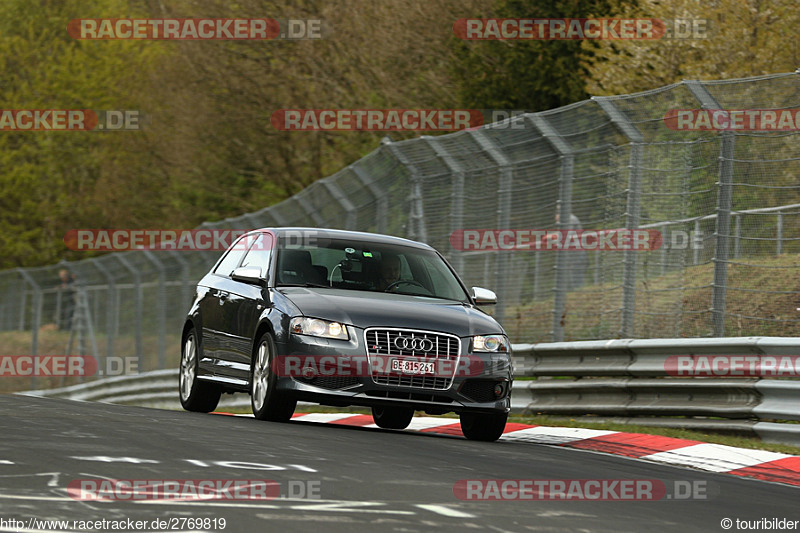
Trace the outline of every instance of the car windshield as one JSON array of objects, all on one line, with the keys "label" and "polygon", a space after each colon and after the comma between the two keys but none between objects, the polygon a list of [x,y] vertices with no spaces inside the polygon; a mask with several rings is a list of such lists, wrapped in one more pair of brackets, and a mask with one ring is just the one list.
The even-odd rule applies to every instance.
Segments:
[{"label": "car windshield", "polygon": [[328,287],[351,290],[385,292],[432,297],[466,302],[469,298],[453,273],[437,253],[431,250],[379,243],[326,238],[314,243],[297,244],[279,238],[276,286]]}]

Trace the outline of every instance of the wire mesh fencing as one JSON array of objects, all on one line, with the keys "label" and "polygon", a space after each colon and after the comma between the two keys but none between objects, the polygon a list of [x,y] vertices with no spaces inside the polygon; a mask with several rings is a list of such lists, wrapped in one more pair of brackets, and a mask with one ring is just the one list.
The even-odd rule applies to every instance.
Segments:
[{"label": "wire mesh fencing", "polygon": [[[800,72],[735,80],[708,82],[686,81],[640,94],[596,98],[546,112],[518,115],[505,121],[454,133],[383,144],[367,156],[278,204],[234,218],[202,224],[201,228],[239,230],[274,226],[323,227],[386,233],[429,243],[440,251],[468,285],[496,290],[499,303],[490,310],[517,343],[616,338],[793,335],[800,316],[797,280],[800,234]],[[176,366],[179,354],[179,333],[197,283],[221,252],[173,251],[130,251],[69,263],[0,272],[0,334],[9,340],[3,352],[26,350],[35,354],[74,346],[101,358],[122,355],[136,359],[140,371]],[[626,228],[648,230],[658,238],[659,246],[602,248],[585,243],[579,249],[520,245],[520,239],[537,231],[546,237],[559,230],[606,231]],[[776,110],[788,110],[797,122],[789,127],[705,128],[698,122],[676,127],[675,110]],[[75,332],[76,295],[83,297],[80,314],[91,318]],[[477,237],[473,247],[453,244],[471,230]],[[511,246],[481,240],[489,234],[514,241]]]}]

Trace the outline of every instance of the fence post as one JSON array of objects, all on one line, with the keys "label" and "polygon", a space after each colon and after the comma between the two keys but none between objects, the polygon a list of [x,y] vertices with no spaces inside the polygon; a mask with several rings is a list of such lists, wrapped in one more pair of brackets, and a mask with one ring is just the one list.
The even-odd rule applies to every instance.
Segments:
[{"label": "fence post", "polygon": [[[637,229],[640,224],[642,162],[645,138],[635,125],[618,108],[611,98],[593,97],[603,111],[608,115],[612,122],[630,142],[630,158],[626,210],[625,216],[627,229]],[[623,299],[621,325],[621,336],[626,337],[633,337],[635,332],[635,312],[637,256],[637,251],[632,249],[624,251],[623,266]]]},{"label": "fence post", "polygon": [[[465,178],[463,166],[449,154],[445,148],[434,138],[425,136],[424,139],[448,168],[451,172],[452,186],[451,209],[450,208],[451,216],[450,228],[451,234],[456,231],[463,230],[464,192],[464,184]],[[453,267],[461,277],[464,273],[464,258],[463,251],[454,250],[452,254],[447,254],[452,263]]]},{"label": "fence post", "polygon": [[375,180],[358,164],[353,164],[348,167],[356,176],[359,180],[370,192],[375,199],[377,204],[376,209],[377,218],[376,223],[376,229],[377,233],[386,233],[386,223],[388,215],[388,200],[384,191],[375,184]]},{"label": "fence post", "polygon": [[110,254],[116,259],[133,275],[135,286],[134,308],[135,348],[139,371],[142,372],[144,367],[142,344],[142,311],[143,303],[141,277],[139,271],[132,266],[124,257],[124,253]]},{"label": "fence post", "polygon": [[[94,259],[90,262],[96,269],[100,271],[107,280],[108,286],[106,290],[107,294],[107,311],[106,324],[107,344],[105,357],[107,361],[113,354],[113,346],[116,323],[116,319],[118,311],[115,300],[116,292],[115,282],[114,278],[106,267],[101,264],[100,260]],[[108,369],[108,364],[104,367]]]},{"label": "fence post", "polygon": [[356,228],[356,209],[352,203],[337,184],[333,182],[331,178],[327,178],[319,181],[324,186],[329,193],[338,203],[346,213],[344,224],[344,229],[353,230]]},{"label": "fence post", "polygon": [[193,287],[189,278],[189,266],[187,260],[182,257],[181,251],[175,250],[170,250],[169,252],[174,259],[180,264],[181,270],[181,295],[184,309],[185,308],[187,311],[192,302],[192,291]]},{"label": "fence post", "polygon": [[318,227],[326,227],[325,221],[310,202],[306,199],[305,194],[313,193],[312,185],[295,195],[286,201],[293,199],[300,205],[302,209]]},{"label": "fence post", "polygon": [[[38,355],[38,334],[41,323],[42,299],[42,295],[41,288],[32,277],[27,273],[25,269],[17,268],[17,270],[24,279],[28,283],[32,286],[34,294],[34,315],[32,327],[32,355],[34,356]],[[31,389],[36,389],[36,373],[33,371],[31,381]]]},{"label": "fence post", "polygon": [[272,208],[272,206],[258,212],[259,216],[263,216],[265,215],[272,218],[278,226],[286,226],[287,222],[285,218],[277,210]]},{"label": "fence post", "polygon": [[778,211],[777,216],[777,255],[781,255],[782,253],[783,227],[783,213],[780,211]]},{"label": "fence post", "polygon": [[20,305],[19,309],[20,311],[19,320],[19,324],[18,329],[23,332],[25,328],[25,324],[27,301],[27,291],[23,285],[21,285],[20,293],[21,297]]},{"label": "fence post", "polygon": [[405,167],[410,176],[411,185],[411,189],[409,197],[411,201],[411,212],[409,218],[409,227],[407,233],[410,239],[428,243],[428,238],[424,214],[424,206],[421,179],[418,171],[416,167],[400,149],[393,142],[387,142],[383,145],[398,162]]},{"label": "fence post", "polygon": [[154,264],[158,272],[158,283],[156,308],[156,317],[158,332],[158,369],[162,369],[166,368],[165,352],[166,304],[166,286],[165,288],[166,277],[165,268],[162,262],[149,250],[142,250],[145,256],[150,262]]},{"label": "fence post", "polygon": [[[735,147],[735,133],[728,131],[724,131],[720,133],[721,143],[719,161],[719,183],[715,237],[714,276],[712,291],[712,309],[711,307],[713,335],[721,338],[725,333],[725,327],[724,323],[726,304],[727,272],[730,250],[729,242],[732,201],[733,166]],[[683,81],[692,94],[701,104],[703,109],[719,110],[723,108],[708,91],[701,82],[694,80]]]},{"label": "fence post", "polygon": [[[483,129],[471,130],[472,137],[485,152],[499,167],[500,174],[498,188],[497,221],[498,229],[507,229],[510,223],[511,197],[513,181],[513,173],[512,162],[495,143],[492,139],[488,137]],[[502,324],[505,317],[505,311],[509,294],[508,285],[511,255],[506,252],[497,252],[496,262],[497,268],[497,291],[500,296],[494,312],[494,318]]]},{"label": "fence post", "polygon": [[[565,227],[569,224],[572,212],[572,183],[574,175],[574,154],[570,145],[562,138],[541,113],[525,115],[526,119],[534,126],[560,157],[561,165],[559,180],[559,192],[560,208],[558,229]],[[552,342],[563,342],[565,333],[564,329],[568,280],[567,264],[571,259],[569,251],[560,250],[556,251],[554,298],[552,314]]]},{"label": "fence post", "polygon": [[693,260],[693,265],[698,265],[700,262],[699,254],[701,249],[703,249],[703,240],[701,230],[700,220],[698,218],[694,223],[694,233],[691,238],[692,242]]}]

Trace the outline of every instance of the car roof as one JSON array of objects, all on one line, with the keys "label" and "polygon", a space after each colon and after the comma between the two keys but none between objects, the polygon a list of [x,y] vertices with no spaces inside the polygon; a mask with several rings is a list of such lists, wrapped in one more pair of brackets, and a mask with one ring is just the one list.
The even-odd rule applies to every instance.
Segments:
[{"label": "car roof", "polygon": [[355,242],[366,242],[378,244],[396,245],[430,250],[434,250],[431,246],[417,241],[389,235],[365,232],[351,231],[335,229],[307,227],[266,227],[255,231],[269,231],[275,234],[279,237],[286,236],[295,236],[299,233],[311,235],[317,234],[321,237],[328,238],[343,239]]}]

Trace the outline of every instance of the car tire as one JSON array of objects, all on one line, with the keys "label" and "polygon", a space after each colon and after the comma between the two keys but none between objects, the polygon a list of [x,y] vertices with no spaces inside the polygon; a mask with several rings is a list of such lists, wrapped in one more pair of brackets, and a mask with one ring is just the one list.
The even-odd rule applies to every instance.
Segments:
[{"label": "car tire", "polygon": [[179,372],[179,395],[182,407],[187,411],[211,413],[217,406],[221,396],[221,390],[218,386],[198,379],[199,357],[199,347],[195,330],[193,327],[185,337],[182,347],[181,360]]},{"label": "car tire", "polygon": [[372,407],[372,416],[375,424],[380,427],[386,429],[405,429],[410,423],[414,414],[414,410],[409,408],[397,407]]},{"label": "car tire", "polygon": [[498,439],[502,436],[508,417],[508,413],[495,413],[491,414],[473,413],[462,413],[460,416],[460,423],[462,432],[466,438],[471,440],[492,442]]},{"label": "car tire", "polygon": [[285,422],[291,419],[296,407],[296,400],[289,397],[284,393],[277,390],[277,376],[273,369],[273,363],[276,352],[275,341],[270,333],[265,333],[257,343],[251,367],[251,377],[250,384],[251,406],[255,418],[268,421]]}]

